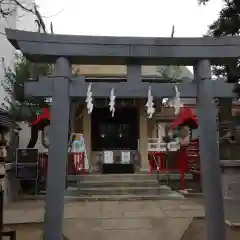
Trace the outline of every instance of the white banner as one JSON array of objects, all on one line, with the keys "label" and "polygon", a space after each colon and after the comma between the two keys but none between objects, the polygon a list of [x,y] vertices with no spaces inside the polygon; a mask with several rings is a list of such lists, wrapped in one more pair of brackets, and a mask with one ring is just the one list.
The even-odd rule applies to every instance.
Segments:
[{"label": "white banner", "polygon": [[113,164],[114,160],[113,162],[113,152],[111,151],[104,151],[104,163],[107,164]]},{"label": "white banner", "polygon": [[121,152],[121,163],[124,164],[130,164],[130,160],[131,160],[130,156],[130,152]]}]

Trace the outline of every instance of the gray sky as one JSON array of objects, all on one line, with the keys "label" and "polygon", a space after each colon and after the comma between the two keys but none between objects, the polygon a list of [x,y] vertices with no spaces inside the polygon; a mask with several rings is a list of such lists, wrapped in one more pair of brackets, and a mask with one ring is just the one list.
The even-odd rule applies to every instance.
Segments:
[{"label": "gray sky", "polygon": [[[206,33],[209,25],[216,19],[221,8],[222,0],[213,0],[206,6],[198,6],[197,0],[109,0],[35,0],[40,7],[40,13],[48,18],[43,18],[49,28],[51,20],[53,22],[54,32],[58,34],[95,35],[124,36],[139,36],[166,37],[170,36],[173,23],[175,26],[175,37],[199,37]],[[3,95],[1,91],[0,96],[0,102],[2,102]],[[188,68],[192,71],[191,67]]]},{"label": "gray sky", "polygon": [[213,0],[206,6],[199,7],[196,0],[120,0],[36,0],[37,3],[40,7],[41,14],[52,18],[45,18],[46,23],[54,22],[54,33],[72,34],[124,36],[141,36],[166,37],[171,34],[171,30],[173,23],[175,26],[175,37],[196,37],[201,36],[206,33],[208,26],[217,18],[222,2],[221,0]]}]

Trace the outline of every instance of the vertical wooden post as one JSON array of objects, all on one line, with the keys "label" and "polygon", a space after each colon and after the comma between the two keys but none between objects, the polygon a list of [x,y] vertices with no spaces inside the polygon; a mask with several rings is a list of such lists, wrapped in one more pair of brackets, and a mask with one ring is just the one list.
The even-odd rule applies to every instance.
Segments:
[{"label": "vertical wooden post", "polygon": [[65,178],[66,180],[66,168],[68,156],[68,140],[69,118],[70,109],[69,88],[69,79],[71,72],[71,68],[68,60],[62,57],[57,60],[55,70],[55,75],[53,91],[51,113],[51,121],[49,139],[49,152],[47,176],[47,184],[46,201],[44,221],[44,240],[62,240],[62,236],[64,208]]},{"label": "vertical wooden post", "polygon": [[202,184],[204,193],[206,222],[206,232],[207,240],[225,240],[225,227],[223,207],[223,202],[221,184],[221,178],[219,154],[217,132],[217,127],[216,118],[217,112],[212,92],[211,71],[211,66],[209,60],[202,60],[197,63],[194,69],[195,80],[197,84],[197,113],[199,128],[200,162],[201,168]]},{"label": "vertical wooden post", "polygon": [[85,105],[84,107],[83,122],[83,133],[85,145],[86,150],[88,159],[90,165],[92,164],[91,157],[91,115],[89,115],[87,111],[89,110],[87,109]]},{"label": "vertical wooden post", "polygon": [[139,126],[140,130],[139,139],[139,144],[141,159],[141,170],[144,171],[148,170],[149,169],[148,152],[148,142],[147,123],[147,118],[145,112],[144,103],[145,105],[144,101],[140,101],[139,108]]}]

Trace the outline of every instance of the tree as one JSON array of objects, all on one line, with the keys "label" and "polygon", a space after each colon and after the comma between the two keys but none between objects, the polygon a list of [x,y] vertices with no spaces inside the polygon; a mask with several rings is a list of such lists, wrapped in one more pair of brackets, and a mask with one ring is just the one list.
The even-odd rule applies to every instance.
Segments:
[{"label": "tree", "polygon": [[[235,36],[239,35],[240,31],[240,0],[224,0],[224,5],[221,11],[220,11],[218,19],[209,26],[209,30],[207,34],[209,36],[217,37],[222,36]],[[232,99],[222,98],[224,99],[219,99],[219,122],[220,127],[219,132],[220,138],[226,135],[227,132],[231,132],[230,136],[231,135],[237,136],[233,122],[232,111]],[[239,75],[238,73],[240,69],[239,66],[239,62],[236,58],[236,60],[231,62],[224,66],[213,66],[213,74],[218,77],[225,79],[228,83],[237,83],[239,80]],[[220,157],[223,159],[231,158],[231,154],[229,151],[230,147],[226,145],[220,148]],[[198,0],[199,4],[205,4],[211,0]]]},{"label": "tree", "polygon": [[17,53],[14,66],[12,68],[6,67],[3,60],[3,66],[5,74],[4,78],[1,82],[2,87],[6,92],[8,96],[5,99],[9,112],[18,119],[26,118],[30,119],[34,117],[36,113],[36,109],[42,108],[48,106],[48,99],[38,98],[32,98],[29,100],[24,100],[24,91],[23,87],[24,83],[30,79],[37,79],[41,75],[48,75],[51,73],[52,69],[51,65],[43,64],[32,64],[21,55]]},{"label": "tree", "polygon": [[[36,113],[36,109],[48,106],[49,99],[32,98],[28,101],[24,100],[24,89],[23,91],[24,82],[30,79],[37,79],[41,75],[48,75],[52,70],[52,66],[45,64],[37,64],[31,63],[25,59],[22,55],[16,54],[15,62],[13,67],[7,67],[4,62],[4,58],[2,58],[2,66],[4,69],[4,78],[0,80],[1,85],[7,94],[3,107],[7,108],[14,117],[19,120],[27,120],[35,118]],[[44,31],[42,32],[47,33],[45,24],[39,11],[35,3],[27,0],[0,0],[0,18],[7,18],[15,13],[17,8],[30,13],[34,14],[36,18],[35,22],[37,23],[39,32]],[[53,33],[52,27],[51,23],[51,32]]]},{"label": "tree", "polygon": [[14,13],[18,7],[24,10],[24,11],[31,12],[35,14],[34,5],[28,3],[28,1],[22,0],[0,0],[0,18],[6,18]]}]

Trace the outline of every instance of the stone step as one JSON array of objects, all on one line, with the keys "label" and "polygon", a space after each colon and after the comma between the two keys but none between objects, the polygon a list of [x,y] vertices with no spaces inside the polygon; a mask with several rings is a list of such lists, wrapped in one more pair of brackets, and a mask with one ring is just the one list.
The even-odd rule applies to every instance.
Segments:
[{"label": "stone step", "polygon": [[[80,189],[87,188],[96,187],[94,188],[109,187],[155,187],[159,185],[158,181],[156,179],[154,180],[149,180],[141,181],[143,180],[135,181],[131,180],[131,181],[122,180],[116,181],[118,180],[111,181],[113,182],[107,181],[85,181],[85,180],[78,183],[77,185]],[[74,184],[73,184],[69,186],[74,186]]]},{"label": "stone step", "polygon": [[[175,191],[171,191],[168,193],[154,194],[150,195],[152,194],[145,195],[147,194],[141,195],[132,194],[122,195],[90,195],[92,196],[86,195],[78,195],[67,192],[65,193],[64,200],[66,202],[87,201],[131,201],[152,200],[175,200],[184,199],[183,195]],[[21,196],[21,199],[26,200],[41,200],[45,201],[46,193],[44,190],[36,195],[27,195]]]},{"label": "stone step", "polygon": [[129,194],[125,195],[101,195],[83,196],[65,195],[65,200],[80,201],[130,201],[149,200],[175,200],[184,199],[184,196],[174,191],[170,191],[172,192],[167,193],[147,195],[133,195]]},{"label": "stone step", "polygon": [[69,187],[66,191],[66,195],[84,196],[85,195],[91,196],[94,195],[152,195],[156,194],[169,193],[171,192],[171,188],[167,186],[156,186],[154,187],[100,187],[94,188],[96,187],[84,188],[77,188]]},{"label": "stone step", "polygon": [[[146,173],[137,173],[133,174],[99,174],[79,175],[68,175],[68,180],[69,182],[74,181],[97,181],[95,182],[106,181],[110,182],[119,181],[140,181],[155,180],[157,179],[157,175],[158,174],[154,173],[150,175]],[[176,180],[176,181],[180,180],[180,174],[178,173],[159,173],[159,179],[164,181],[167,180]],[[190,173],[185,173],[185,179],[188,180],[192,180],[194,176]]]}]

